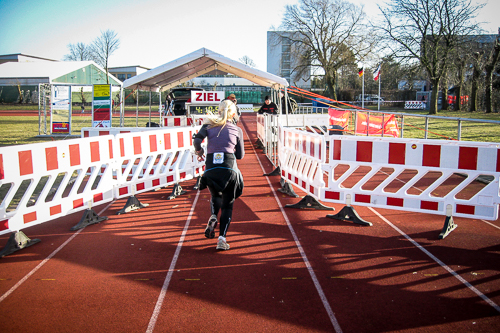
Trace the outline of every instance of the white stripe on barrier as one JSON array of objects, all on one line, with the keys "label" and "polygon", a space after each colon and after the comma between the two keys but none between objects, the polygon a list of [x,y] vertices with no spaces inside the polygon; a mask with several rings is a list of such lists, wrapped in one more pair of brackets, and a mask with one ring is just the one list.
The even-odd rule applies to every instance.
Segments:
[{"label": "white stripe on barrier", "polygon": [[114,136],[101,136],[99,137],[58,141],[18,146],[4,147],[0,148],[0,180],[2,201],[0,205],[0,234],[18,230],[79,211],[87,209],[90,204],[103,203],[113,200],[112,188],[115,182],[112,175],[113,151]]}]

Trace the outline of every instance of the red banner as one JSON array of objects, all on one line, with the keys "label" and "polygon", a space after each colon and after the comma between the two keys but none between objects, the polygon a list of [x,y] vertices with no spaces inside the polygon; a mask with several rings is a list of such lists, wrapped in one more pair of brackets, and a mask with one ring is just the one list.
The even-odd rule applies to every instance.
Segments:
[{"label": "red banner", "polygon": [[383,117],[379,116],[370,115],[369,119],[367,114],[359,112],[357,115],[357,119],[356,134],[367,134],[367,126],[368,128],[368,135],[381,135],[382,131],[382,127],[384,130],[384,135],[399,137],[399,131],[398,127],[397,122],[394,115],[388,115]]},{"label": "red banner", "polygon": [[332,108],[329,108],[329,125],[340,125],[342,128],[347,129],[348,125],[350,111],[336,110]]}]

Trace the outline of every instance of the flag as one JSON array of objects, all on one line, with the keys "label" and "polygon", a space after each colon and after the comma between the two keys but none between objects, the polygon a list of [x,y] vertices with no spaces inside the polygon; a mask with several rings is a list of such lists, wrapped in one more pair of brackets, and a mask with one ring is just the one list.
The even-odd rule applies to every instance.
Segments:
[{"label": "flag", "polygon": [[380,63],[373,73],[373,77],[376,82],[379,79],[381,66],[382,63]]},{"label": "flag", "polygon": [[359,77],[363,76],[364,72],[364,68],[361,68],[358,72]]}]

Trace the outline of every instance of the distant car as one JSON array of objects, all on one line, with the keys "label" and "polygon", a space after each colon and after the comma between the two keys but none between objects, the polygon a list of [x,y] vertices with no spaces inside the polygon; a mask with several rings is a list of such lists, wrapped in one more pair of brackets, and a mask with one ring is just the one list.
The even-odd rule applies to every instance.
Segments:
[{"label": "distant car", "polygon": [[[379,99],[380,101],[381,104],[385,102],[384,98],[380,97],[376,95],[370,94],[365,94],[364,96],[364,100],[365,104],[378,104]],[[354,104],[358,104],[361,105],[362,101],[362,95],[358,95],[360,96],[356,96],[355,101],[357,102]]]},{"label": "distant car", "polygon": [[191,100],[191,91],[204,91],[204,88],[186,87],[181,87],[177,88],[172,88],[170,92],[167,96],[167,101],[165,107],[167,111],[170,105],[169,103],[173,103],[172,108],[173,113],[177,116],[180,115],[186,115],[186,103],[189,103]]}]

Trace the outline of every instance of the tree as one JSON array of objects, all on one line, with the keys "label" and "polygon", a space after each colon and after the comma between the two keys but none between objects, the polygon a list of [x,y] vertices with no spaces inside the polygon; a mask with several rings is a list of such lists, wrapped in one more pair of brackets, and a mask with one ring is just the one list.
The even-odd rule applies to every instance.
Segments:
[{"label": "tree", "polygon": [[368,29],[363,8],[354,5],[344,0],[300,0],[298,5],[286,5],[281,27],[286,33],[286,38],[290,39],[292,45],[297,52],[296,58],[300,60],[293,70],[298,78],[303,76],[305,71],[320,68],[324,73],[323,79],[327,87],[329,95],[337,100],[335,88],[338,78],[338,71],[342,66],[355,61],[362,61],[372,49],[376,41],[373,37],[372,31]]},{"label": "tree", "polygon": [[494,45],[487,62],[485,67],[486,79],[485,85],[486,91],[486,113],[491,113],[493,110],[493,104],[492,100],[493,92],[493,74],[494,70],[500,62],[500,28],[499,33],[494,43]]},{"label": "tree", "polygon": [[80,42],[76,43],[78,44],[68,44],[69,54],[65,55],[63,58],[64,61],[85,61],[94,60],[94,58],[92,52],[92,48],[84,43]]},{"label": "tree", "polygon": [[105,69],[106,75],[106,81],[109,85],[108,66],[109,57],[118,49],[120,45],[120,41],[118,37],[116,32],[109,29],[103,32],[101,30],[101,35],[94,40],[92,44],[92,52],[94,56],[94,60],[102,67]]},{"label": "tree", "polygon": [[256,67],[256,65],[252,59],[245,55],[241,58],[239,58],[239,61],[246,65],[250,66],[251,67]]},{"label": "tree", "polygon": [[472,5],[469,0],[391,0],[386,8],[379,7],[383,15],[384,24],[380,27],[388,39],[392,42],[394,54],[404,59],[418,59],[427,72],[434,92],[432,96],[430,114],[436,114],[438,109],[438,94],[441,81],[450,63],[450,56],[464,36],[469,36],[478,31],[477,25],[471,21],[476,17],[478,10],[484,5]]}]

